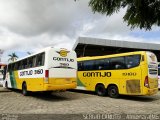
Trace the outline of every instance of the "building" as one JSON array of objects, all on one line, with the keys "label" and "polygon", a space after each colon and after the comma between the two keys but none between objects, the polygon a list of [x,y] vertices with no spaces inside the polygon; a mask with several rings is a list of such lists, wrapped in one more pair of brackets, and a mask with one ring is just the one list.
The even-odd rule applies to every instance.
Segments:
[{"label": "building", "polygon": [[75,50],[77,54],[78,57],[87,56],[92,56],[107,55],[111,54],[120,53],[136,51],[151,51],[156,54],[159,62],[160,60],[160,44],[151,43],[139,42],[122,41],[116,40],[98,39],[98,38],[80,37],[79,37],[75,43],[73,47],[73,50]]}]

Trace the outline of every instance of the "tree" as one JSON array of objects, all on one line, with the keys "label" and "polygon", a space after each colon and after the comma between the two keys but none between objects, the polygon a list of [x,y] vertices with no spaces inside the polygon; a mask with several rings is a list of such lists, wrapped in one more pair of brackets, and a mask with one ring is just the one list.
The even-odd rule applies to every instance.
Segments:
[{"label": "tree", "polygon": [[7,60],[13,62],[17,60],[18,58],[18,57],[15,52],[13,53],[8,55],[10,58]]},{"label": "tree", "polygon": [[132,29],[137,27],[141,29],[151,30],[152,26],[155,25],[160,26],[160,0],[90,0],[89,5],[91,7],[93,12],[98,12],[104,14],[105,14],[108,16],[112,15],[112,14],[117,12],[122,8],[127,8],[127,10],[124,16],[123,17],[124,21],[128,23],[128,26],[131,26],[131,30]]}]

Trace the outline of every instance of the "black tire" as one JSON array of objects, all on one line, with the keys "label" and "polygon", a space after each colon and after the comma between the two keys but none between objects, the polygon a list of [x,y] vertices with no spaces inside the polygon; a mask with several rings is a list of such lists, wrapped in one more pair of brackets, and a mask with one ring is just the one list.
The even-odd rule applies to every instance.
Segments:
[{"label": "black tire", "polygon": [[105,85],[99,84],[97,85],[96,86],[95,91],[98,96],[105,96],[106,94],[106,90],[104,86]]},{"label": "black tire", "polygon": [[111,86],[109,86],[108,91],[108,95],[112,98],[118,98],[119,96],[119,92],[117,86],[113,85]]},{"label": "black tire", "polygon": [[25,96],[29,95],[28,94],[27,87],[26,83],[23,83],[22,86],[22,94]]}]

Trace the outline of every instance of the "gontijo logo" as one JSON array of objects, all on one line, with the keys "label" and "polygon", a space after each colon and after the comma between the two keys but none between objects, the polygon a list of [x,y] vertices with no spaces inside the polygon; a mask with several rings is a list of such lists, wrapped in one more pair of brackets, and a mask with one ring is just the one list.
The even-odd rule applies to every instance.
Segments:
[{"label": "gontijo logo", "polygon": [[65,57],[66,57],[69,52],[70,51],[63,50],[58,51],[60,52],[56,52],[60,54],[60,56]]}]

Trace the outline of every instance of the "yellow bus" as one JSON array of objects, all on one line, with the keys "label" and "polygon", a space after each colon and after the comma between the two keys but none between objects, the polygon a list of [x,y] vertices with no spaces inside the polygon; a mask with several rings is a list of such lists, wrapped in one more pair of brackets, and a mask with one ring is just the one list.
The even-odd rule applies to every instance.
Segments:
[{"label": "yellow bus", "polygon": [[3,86],[7,88],[11,88],[18,89],[22,90],[22,95],[27,95],[29,90],[30,91],[60,91],[60,90],[64,91],[64,90],[76,88],[77,84],[76,82],[77,76],[77,59],[75,51],[69,51],[65,49],[56,49],[52,47],[49,47],[34,54],[30,55],[15,62],[9,63],[8,65],[6,77],[3,83]]},{"label": "yellow bus", "polygon": [[157,59],[154,53],[147,51],[136,51],[138,52],[133,52],[125,53],[110,55],[103,56],[85,57],[78,58],[78,73],[77,88],[75,89],[91,91],[95,91],[97,95],[102,96],[103,96],[107,94],[111,97],[115,98],[119,96],[119,94],[128,95],[152,95],[158,92],[158,68]]}]

